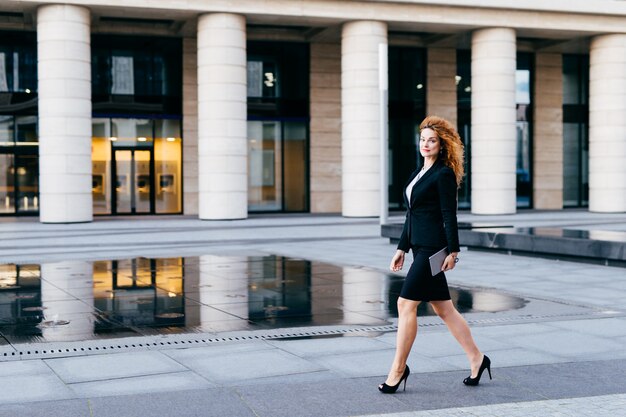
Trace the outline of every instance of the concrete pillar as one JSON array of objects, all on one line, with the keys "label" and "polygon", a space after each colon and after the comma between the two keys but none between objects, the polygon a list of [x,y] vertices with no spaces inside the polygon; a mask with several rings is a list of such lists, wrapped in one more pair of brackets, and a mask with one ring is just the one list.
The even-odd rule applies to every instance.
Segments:
[{"label": "concrete pillar", "polygon": [[348,217],[361,217],[378,216],[380,203],[379,174],[379,157],[380,153],[379,134],[379,44],[387,44],[387,26],[385,22],[367,21],[345,23],[342,30],[342,215]]},{"label": "concrete pillar", "polygon": [[475,31],[472,35],[472,62],[471,66],[472,78],[472,127],[471,172],[472,178],[471,211],[475,214],[511,214],[516,212],[516,93],[515,77],[516,71],[516,35],[514,29],[502,28],[490,28]]},{"label": "concrete pillar", "polygon": [[457,125],[457,87],[455,81],[455,77],[457,72],[456,63],[456,49],[448,48],[428,48],[427,53],[427,73],[426,94],[427,114],[443,117],[455,126]]},{"label": "concrete pillar", "polygon": [[534,89],[536,93],[533,98],[534,105],[533,166],[533,189],[534,209],[561,209],[563,205],[563,82],[562,54],[538,53],[535,56],[535,82]]},{"label": "concrete pillar", "polygon": [[198,214],[198,85],[197,46],[197,42],[195,38],[183,38],[183,124],[182,128],[183,132],[183,192],[184,190],[183,200],[184,214]]},{"label": "concrete pillar", "polygon": [[37,9],[38,73],[40,221],[44,223],[60,223],[89,222],[93,218],[91,163],[91,59],[90,42],[90,11],[82,7],[66,5],[45,5]]},{"label": "concrete pillar", "polygon": [[198,132],[199,218],[205,220],[242,219],[247,217],[247,180],[247,95],[246,22],[243,16],[221,13],[201,15],[198,21]]},{"label": "concrete pillar", "polygon": [[310,43],[310,60],[311,64],[310,75],[310,189],[311,213],[341,213],[341,65],[341,45],[337,43]]},{"label": "concrete pillar", "polygon": [[590,51],[589,122],[589,210],[595,212],[626,212],[626,35],[622,34],[596,36],[591,40]]}]

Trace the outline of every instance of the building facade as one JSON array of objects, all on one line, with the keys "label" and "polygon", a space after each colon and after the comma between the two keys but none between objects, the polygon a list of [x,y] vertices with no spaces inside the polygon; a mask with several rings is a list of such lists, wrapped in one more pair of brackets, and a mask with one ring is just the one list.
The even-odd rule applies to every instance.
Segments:
[{"label": "building facade", "polygon": [[[626,2],[611,0],[561,0],[549,1],[481,0],[470,5],[460,0],[242,0],[136,1],[131,4],[117,0],[55,2],[51,1],[10,0],[0,3],[0,215],[37,215],[46,223],[89,222],[96,215],[191,214],[203,219],[242,219],[255,212],[341,213],[354,218],[380,215],[380,127],[387,124],[389,159],[388,208],[402,210],[401,188],[416,163],[417,125],[428,114],[441,115],[456,124],[466,146],[467,175],[459,193],[459,206],[478,214],[509,214],[521,208],[550,209],[585,207],[598,212],[626,212]],[[380,68],[388,67],[388,118],[380,116]],[[386,66],[378,59],[381,45],[388,50]]]}]

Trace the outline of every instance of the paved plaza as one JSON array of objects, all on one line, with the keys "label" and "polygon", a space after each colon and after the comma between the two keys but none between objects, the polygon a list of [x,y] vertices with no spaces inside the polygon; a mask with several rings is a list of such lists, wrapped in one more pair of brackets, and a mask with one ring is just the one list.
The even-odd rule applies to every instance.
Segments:
[{"label": "paved plaza", "polygon": [[[620,416],[626,406],[626,307],[626,272],[624,268],[463,249],[457,269],[447,274],[451,286],[469,291],[481,310],[465,313],[479,347],[491,357],[494,380],[483,379],[478,387],[465,387],[461,381],[469,372],[464,353],[436,316],[419,317],[420,328],[409,362],[412,372],[405,392],[382,396],[375,387],[384,379],[393,356],[395,341],[395,319],[384,314],[384,301],[373,303],[381,294],[371,294],[374,277],[386,272],[395,247],[381,237],[378,219],[350,219],[337,216],[257,216],[241,221],[209,222],[186,217],[130,219],[101,218],[92,223],[67,225],[41,225],[34,218],[0,222],[0,263],[57,265],[69,261],[209,255],[228,257],[277,255],[320,262],[345,268],[342,286],[356,296],[338,304],[343,323],[221,331],[143,335],[138,337],[74,341],[49,341],[36,344],[18,344],[5,341],[0,350],[0,416],[385,416]],[[554,212],[525,212],[512,216],[476,216],[460,213],[459,221],[503,222],[520,227],[551,226],[582,230],[626,230],[626,214],[595,214],[575,210]],[[525,301],[521,304],[504,310],[494,305],[491,294]]]}]

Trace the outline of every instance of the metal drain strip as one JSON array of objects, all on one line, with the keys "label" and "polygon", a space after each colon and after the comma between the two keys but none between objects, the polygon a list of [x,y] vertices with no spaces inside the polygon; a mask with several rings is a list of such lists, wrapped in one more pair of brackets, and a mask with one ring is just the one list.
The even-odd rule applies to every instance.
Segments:
[{"label": "metal drain strip", "polygon": [[[157,350],[173,348],[184,348],[206,346],[217,343],[225,343],[270,340],[285,340],[299,338],[313,338],[352,335],[377,332],[381,333],[397,331],[397,325],[386,325],[353,327],[325,327],[246,331],[228,334],[223,336],[191,334],[150,336],[57,343],[53,342],[36,343],[24,345],[11,345],[0,348],[0,362],[4,361],[38,359],[46,359],[73,356],[81,356],[137,350]],[[590,318],[624,316],[624,312],[599,310],[590,312],[484,318],[465,318],[470,325],[524,324],[534,322],[561,320],[572,320]],[[421,319],[419,327],[436,327],[446,325],[436,317],[426,316]]]},{"label": "metal drain strip", "polygon": [[63,343],[64,347],[59,348],[54,346],[54,342],[34,344],[24,346],[16,345],[11,347],[17,350],[0,352],[0,361],[55,358],[70,356],[79,356],[140,349],[150,349],[185,348],[195,346],[204,346],[216,343],[300,338],[305,337],[336,336],[352,333],[385,332],[398,330],[395,325],[347,328],[336,328],[320,330],[310,330],[303,328],[280,332],[272,331],[253,331],[229,336],[217,337],[204,337],[193,334],[170,336],[159,336],[155,337],[147,336],[132,339],[137,341],[130,342],[125,339],[115,339],[95,341],[71,342]]}]

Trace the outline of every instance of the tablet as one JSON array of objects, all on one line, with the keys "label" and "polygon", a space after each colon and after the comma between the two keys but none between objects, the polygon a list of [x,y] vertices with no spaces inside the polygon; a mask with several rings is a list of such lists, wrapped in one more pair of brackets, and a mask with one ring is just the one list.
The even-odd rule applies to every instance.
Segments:
[{"label": "tablet", "polygon": [[432,277],[442,272],[442,267],[445,259],[448,255],[447,247],[445,247],[429,257],[429,261]]}]

